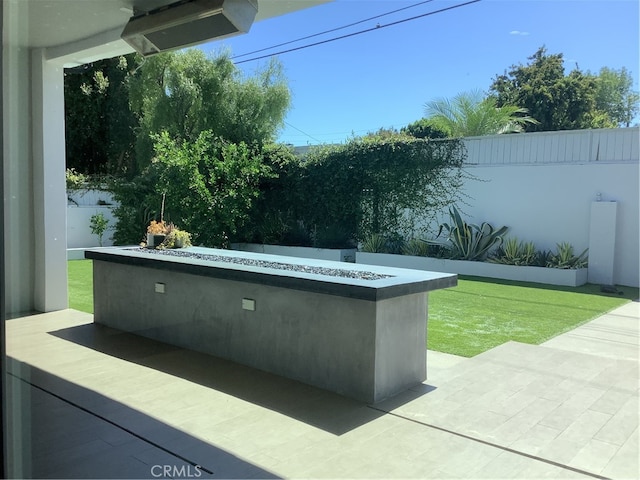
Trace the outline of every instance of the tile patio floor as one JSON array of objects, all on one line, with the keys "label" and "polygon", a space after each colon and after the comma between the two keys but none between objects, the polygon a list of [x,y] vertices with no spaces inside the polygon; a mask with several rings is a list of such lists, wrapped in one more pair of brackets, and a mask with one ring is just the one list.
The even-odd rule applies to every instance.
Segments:
[{"label": "tile patio floor", "polygon": [[12,399],[20,405],[21,417],[12,419],[21,434],[14,461],[27,465],[19,476],[43,478],[327,478],[593,478],[636,479],[640,476],[638,460],[639,374],[638,341],[640,304],[633,302],[539,347],[511,342],[469,359],[428,351],[428,380],[423,384],[377,405],[366,405],[309,386],[201,354],[191,352],[93,324],[91,315],[71,310],[7,320],[8,385]]}]

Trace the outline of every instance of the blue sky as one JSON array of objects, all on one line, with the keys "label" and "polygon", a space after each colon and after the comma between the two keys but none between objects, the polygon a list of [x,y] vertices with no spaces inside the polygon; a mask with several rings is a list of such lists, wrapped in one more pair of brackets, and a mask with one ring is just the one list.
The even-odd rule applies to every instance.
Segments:
[{"label": "blue sky", "polygon": [[[639,12],[637,0],[486,0],[388,27],[384,25],[469,1],[432,0],[426,3],[346,29],[238,59],[243,60],[380,26],[371,32],[277,56],[284,68],[292,94],[292,106],[278,140],[296,145],[345,142],[353,135],[360,135],[386,127],[399,128],[422,117],[426,101],[476,89],[487,91],[493,78],[513,64],[524,63],[540,46],[545,45],[550,53],[563,53],[567,72],[577,64],[583,70],[597,71],[604,66],[617,69],[624,67],[631,71],[637,90],[639,73]],[[345,25],[422,2],[397,0],[337,0],[327,4],[255,23],[249,34],[200,46],[205,52],[228,47],[236,56]],[[249,75],[269,59],[237,64]]]}]

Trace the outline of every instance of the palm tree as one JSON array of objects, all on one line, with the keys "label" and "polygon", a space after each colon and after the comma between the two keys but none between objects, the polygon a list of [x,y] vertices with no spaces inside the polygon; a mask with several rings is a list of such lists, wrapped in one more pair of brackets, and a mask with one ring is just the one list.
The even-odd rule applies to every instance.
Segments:
[{"label": "palm tree", "polygon": [[425,108],[426,115],[433,125],[448,132],[452,138],[522,132],[524,125],[529,123],[536,124],[540,122],[527,115],[529,110],[511,105],[497,106],[495,97],[485,97],[482,92],[477,90],[458,94],[451,100],[442,98],[426,103]]}]

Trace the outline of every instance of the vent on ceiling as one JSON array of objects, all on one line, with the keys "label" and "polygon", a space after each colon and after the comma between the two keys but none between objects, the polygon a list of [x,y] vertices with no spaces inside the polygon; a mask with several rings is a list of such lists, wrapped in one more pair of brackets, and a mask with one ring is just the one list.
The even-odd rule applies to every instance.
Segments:
[{"label": "vent on ceiling", "polygon": [[135,12],[122,32],[121,37],[142,55],[147,56],[162,52],[186,47],[211,40],[248,32],[255,18],[257,11],[256,0],[184,0],[146,12]]}]

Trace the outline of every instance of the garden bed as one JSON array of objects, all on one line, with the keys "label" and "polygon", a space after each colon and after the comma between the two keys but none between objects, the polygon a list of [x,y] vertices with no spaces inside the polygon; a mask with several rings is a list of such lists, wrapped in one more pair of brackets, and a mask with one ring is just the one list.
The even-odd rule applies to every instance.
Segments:
[{"label": "garden bed", "polygon": [[529,266],[519,266],[473,261],[443,259],[427,257],[379,253],[356,252],[356,264],[363,264],[412,269],[481,277],[502,279],[572,287],[583,285],[587,283],[588,268],[576,269],[565,269]]}]

